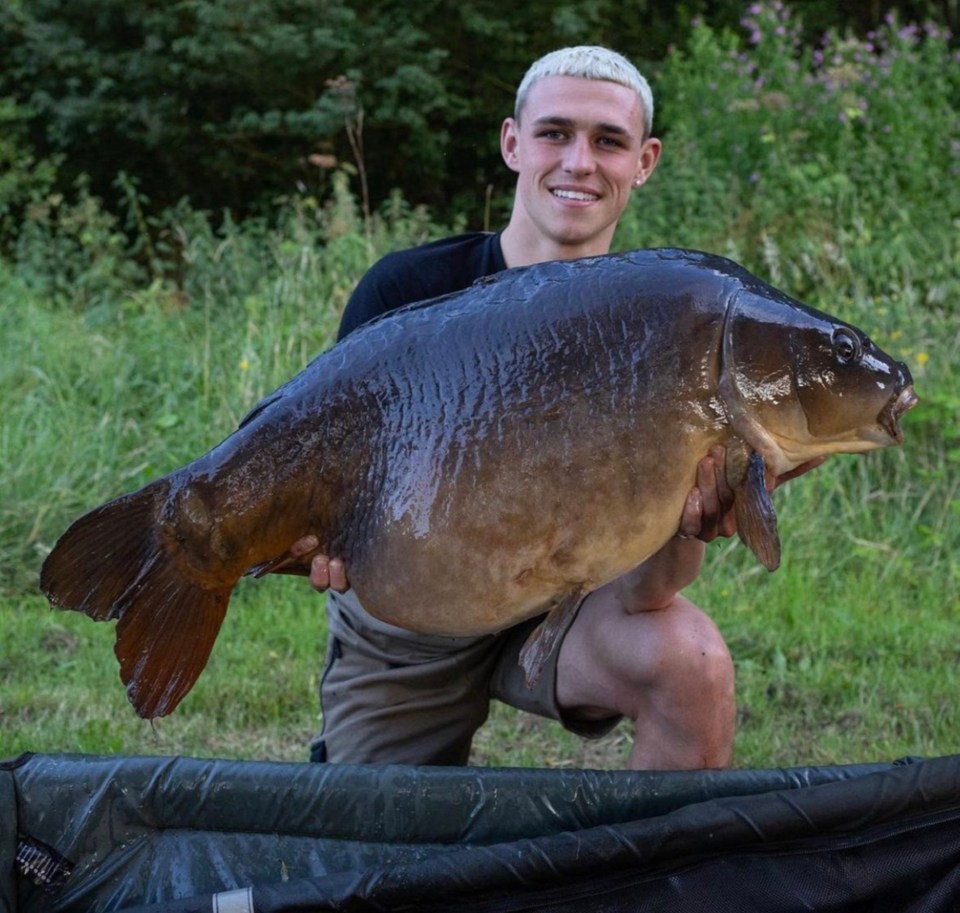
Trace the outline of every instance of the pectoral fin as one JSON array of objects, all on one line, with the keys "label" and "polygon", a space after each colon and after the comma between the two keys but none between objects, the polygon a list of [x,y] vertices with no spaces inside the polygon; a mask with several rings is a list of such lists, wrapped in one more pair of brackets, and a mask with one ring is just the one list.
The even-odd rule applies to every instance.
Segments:
[{"label": "pectoral fin", "polygon": [[542,674],[544,668],[553,651],[559,648],[559,642],[575,616],[585,596],[582,591],[577,591],[564,597],[555,604],[541,624],[532,631],[519,654],[519,663],[524,672],[528,688],[533,688]]},{"label": "pectoral fin", "polygon": [[282,555],[259,564],[247,570],[244,575],[258,579],[270,573],[306,576],[310,576],[310,561],[316,552],[301,556],[293,556],[288,552]]},{"label": "pectoral fin", "polygon": [[772,500],[766,486],[764,460],[757,452],[751,452],[746,459],[745,471],[739,483],[734,485],[735,497],[734,506],[739,537],[751,550],[766,569],[773,572],[779,566],[781,551],[776,515]]}]

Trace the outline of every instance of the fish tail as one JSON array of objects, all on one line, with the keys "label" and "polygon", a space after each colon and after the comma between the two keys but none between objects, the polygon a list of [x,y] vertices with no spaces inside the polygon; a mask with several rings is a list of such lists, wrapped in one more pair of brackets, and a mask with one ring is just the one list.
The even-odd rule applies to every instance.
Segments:
[{"label": "fish tail", "polygon": [[133,493],[114,500],[81,517],[64,533],[43,564],[40,586],[53,607],[79,611],[98,621],[117,619],[115,651],[129,700],[141,717],[149,719],[170,714],[192,687],[207,661],[220,628],[234,583],[218,586],[191,579],[174,553],[157,519],[169,488],[168,480],[161,480]]}]

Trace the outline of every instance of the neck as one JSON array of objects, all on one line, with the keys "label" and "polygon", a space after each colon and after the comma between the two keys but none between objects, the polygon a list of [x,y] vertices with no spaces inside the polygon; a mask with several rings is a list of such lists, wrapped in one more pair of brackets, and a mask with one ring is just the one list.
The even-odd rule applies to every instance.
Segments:
[{"label": "neck", "polygon": [[583,257],[603,255],[609,253],[614,230],[612,226],[608,233],[585,242],[566,244],[546,237],[536,229],[525,230],[516,218],[512,218],[501,234],[501,246],[505,262],[510,268],[557,260],[570,260]]}]

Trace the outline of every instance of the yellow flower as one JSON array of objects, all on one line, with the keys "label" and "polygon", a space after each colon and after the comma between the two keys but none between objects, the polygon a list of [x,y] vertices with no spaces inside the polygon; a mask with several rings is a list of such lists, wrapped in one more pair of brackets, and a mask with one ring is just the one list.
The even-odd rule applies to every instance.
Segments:
[{"label": "yellow flower", "polygon": [[924,365],[929,361],[929,357],[928,353],[924,352],[919,352],[916,356],[916,360],[919,365]]},{"label": "yellow flower", "polygon": [[250,366],[249,360],[245,356],[239,362],[240,371],[244,372],[248,371]]}]

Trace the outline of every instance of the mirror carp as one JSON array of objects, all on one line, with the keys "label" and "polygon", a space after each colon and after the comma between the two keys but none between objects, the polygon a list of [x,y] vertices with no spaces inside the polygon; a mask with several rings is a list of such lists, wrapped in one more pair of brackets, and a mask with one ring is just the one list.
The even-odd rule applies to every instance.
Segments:
[{"label": "mirror carp", "polygon": [[43,564],[40,586],[54,607],[82,611],[95,620],[117,619],[115,651],[129,699],[143,718],[168,715],[189,691],[208,660],[235,585],[242,576],[282,569],[293,543],[313,533],[322,553],[344,558],[351,584],[367,611],[387,622],[421,632],[460,635],[494,632],[549,610],[521,657],[528,679],[534,680],[555,642],[552,633],[585,594],[635,567],[674,536],[699,461],[715,443],[725,445],[739,535],[769,570],[780,563],[780,543],[764,473],[781,474],[818,455],[862,452],[902,442],[899,417],[917,401],[909,372],[848,323],[804,305],[720,256],[660,248],[506,270],[457,293],[400,309],[353,332],[255,407],[234,433],[197,460],[80,518],[64,533]]}]

